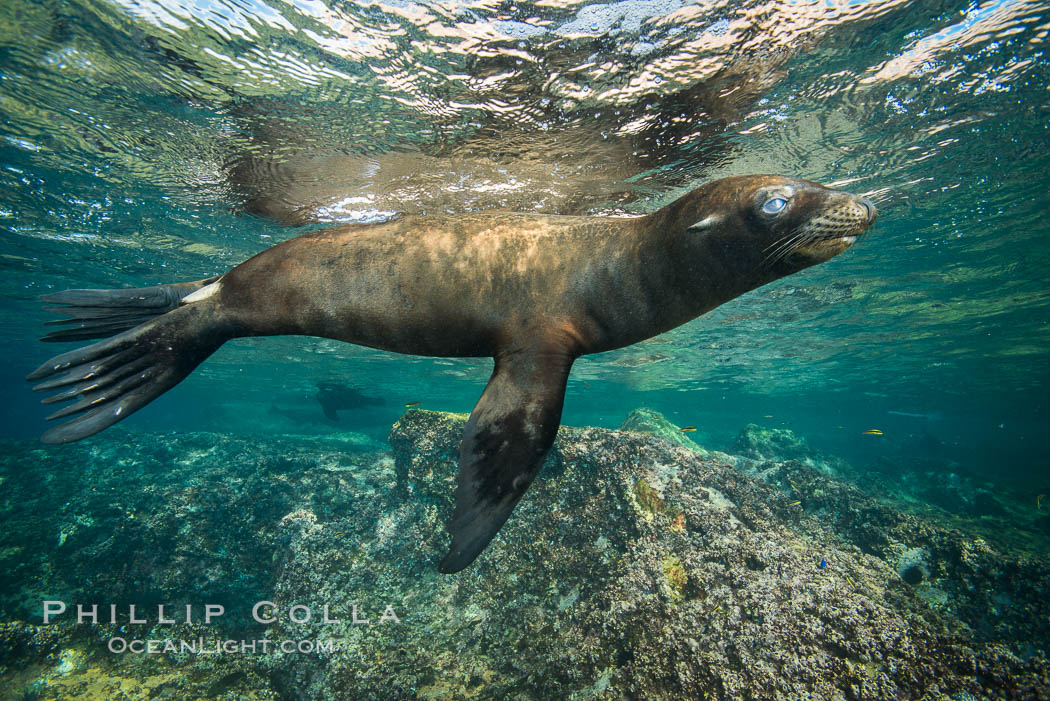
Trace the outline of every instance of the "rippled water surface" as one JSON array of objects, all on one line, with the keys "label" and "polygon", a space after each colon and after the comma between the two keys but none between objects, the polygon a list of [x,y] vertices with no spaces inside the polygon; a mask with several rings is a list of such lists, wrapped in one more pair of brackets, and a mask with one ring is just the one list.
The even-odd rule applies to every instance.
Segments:
[{"label": "rippled water surface", "polygon": [[[3,267],[5,433],[36,436],[46,415],[21,378],[55,349],[35,341],[47,316],[35,297],[63,288],[136,286],[208,277],[277,242],[331,222],[380,220],[401,214],[507,209],[553,213],[630,214],[650,211],[706,180],[737,173],[768,172],[804,177],[866,195],[877,202],[881,217],[870,235],[838,259],[737,299],[696,322],[642,344],[579,361],[570,380],[564,423],[615,426],[635,406],[648,405],[699,429],[698,439],[718,445],[750,422],[788,426],[823,447],[857,458],[895,459],[923,441],[968,470],[1049,481],[1044,443],[1050,326],[1050,243],[1047,223],[1050,5],[1044,2],[682,2],[678,0],[372,2],[221,0],[41,2],[8,0],[0,17],[0,263]],[[330,431],[312,398],[319,380],[356,385],[386,400],[386,406],[345,419],[340,428],[384,433],[407,401],[438,409],[470,410],[490,371],[489,361],[413,359],[312,338],[231,342],[185,383],[129,421],[130,426]]]}]

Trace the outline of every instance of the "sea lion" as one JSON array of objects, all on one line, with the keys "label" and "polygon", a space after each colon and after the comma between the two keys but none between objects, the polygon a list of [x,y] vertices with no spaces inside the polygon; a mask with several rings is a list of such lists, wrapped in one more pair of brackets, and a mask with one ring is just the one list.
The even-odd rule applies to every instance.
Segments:
[{"label": "sea lion", "polygon": [[[31,381],[49,378],[34,389],[68,388],[44,402],[79,400],[48,418],[82,415],[43,434],[45,443],[77,441],[118,422],[178,383],[227,340],[238,337],[293,334],[326,337],[406,354],[495,358],[494,371],[467,423],[461,445],[455,510],[448,527],[453,540],[439,571],[453,573],[469,565],[497,533],[540,470],[559,426],[567,378],[575,358],[632,344],[678,326],[754,288],[829,259],[847,249],[876,218],[875,206],[865,199],[804,180],[775,176],[738,176],[710,182],[649,215],[636,218],[547,216],[493,212],[442,217],[406,217],[385,223],[341,226],[297,237],[268,249],[216,279],[136,290],[72,290],[43,297],[74,317],[57,323],[70,326],[43,340],[105,336],[128,327],[112,338],[52,358],[26,378]],[[144,309],[158,315],[140,324]]]},{"label": "sea lion", "polygon": [[371,406],[382,406],[386,402],[381,398],[367,395],[355,388],[337,382],[325,381],[317,383],[318,389],[315,397],[320,404],[326,418],[334,422],[339,420],[338,412],[342,410],[356,410]]}]

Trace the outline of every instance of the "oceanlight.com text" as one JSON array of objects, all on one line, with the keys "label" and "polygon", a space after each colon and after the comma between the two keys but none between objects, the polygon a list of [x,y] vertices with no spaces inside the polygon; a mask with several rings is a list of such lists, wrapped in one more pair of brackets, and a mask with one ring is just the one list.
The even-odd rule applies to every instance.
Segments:
[{"label": "oceanlight.com text", "polygon": [[193,640],[151,639],[128,639],[121,637],[115,637],[108,640],[107,647],[111,653],[120,654],[128,652],[138,654],[169,654],[173,653],[201,655],[228,654],[265,654],[275,652],[290,654],[331,654],[335,648],[334,639],[320,640],[271,640],[267,639],[239,640],[207,640],[200,638]]}]

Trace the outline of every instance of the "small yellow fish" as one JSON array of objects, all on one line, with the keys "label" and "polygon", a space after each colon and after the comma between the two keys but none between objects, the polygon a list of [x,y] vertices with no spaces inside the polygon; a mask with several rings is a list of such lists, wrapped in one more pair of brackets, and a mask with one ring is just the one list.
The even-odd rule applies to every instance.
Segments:
[{"label": "small yellow fish", "polygon": [[673,521],[669,528],[670,530],[678,532],[685,532],[685,517],[684,513],[680,513]]},{"label": "small yellow fish", "polygon": [[846,580],[850,585],[853,589],[856,589],[856,585],[853,579],[848,575],[844,575],[844,576]]},{"label": "small yellow fish", "polygon": [[590,383],[584,380],[582,383],[585,387],[589,389],[590,387]]},{"label": "small yellow fish", "polygon": [[764,415],[764,417],[762,418],[769,419],[773,418],[773,415]]},{"label": "small yellow fish", "polygon": [[788,506],[796,506],[801,505],[801,501],[797,500],[789,503],[788,502]]},{"label": "small yellow fish", "polygon": [[1036,504],[1037,510],[1041,510],[1041,506],[1042,502],[1046,496],[1045,494],[1040,494],[1036,496]]},{"label": "small yellow fish", "polygon": [[407,408],[415,407],[420,405],[422,403],[418,401],[413,401],[415,402],[410,402],[403,405]]},{"label": "small yellow fish", "polygon": [[884,435],[882,430],[876,429],[870,429],[863,432],[862,435],[874,435],[879,436]]},{"label": "small yellow fish", "polygon": [[694,432],[697,430],[696,427],[692,426],[686,426],[679,429],[682,433]]},{"label": "small yellow fish", "polygon": [[780,421],[779,423],[782,425],[792,425],[792,422],[790,421]]}]

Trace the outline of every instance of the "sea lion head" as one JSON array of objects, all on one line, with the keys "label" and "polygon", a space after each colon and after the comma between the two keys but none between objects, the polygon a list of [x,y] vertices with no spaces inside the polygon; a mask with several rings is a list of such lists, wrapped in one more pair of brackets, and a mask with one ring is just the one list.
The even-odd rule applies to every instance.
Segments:
[{"label": "sea lion head", "polygon": [[[865,198],[802,179],[768,175],[733,176],[713,183],[713,189],[700,199],[701,207],[697,213],[699,220],[689,228],[701,231],[716,223],[720,229],[733,232],[748,262],[780,277],[828,260],[849,248],[874,221],[877,214],[874,204]],[[703,219],[705,212],[716,212]]]}]

